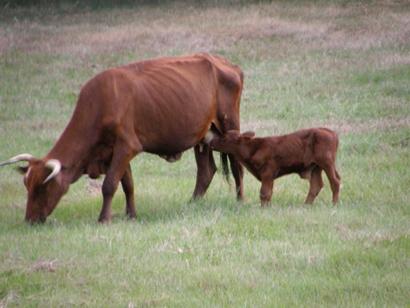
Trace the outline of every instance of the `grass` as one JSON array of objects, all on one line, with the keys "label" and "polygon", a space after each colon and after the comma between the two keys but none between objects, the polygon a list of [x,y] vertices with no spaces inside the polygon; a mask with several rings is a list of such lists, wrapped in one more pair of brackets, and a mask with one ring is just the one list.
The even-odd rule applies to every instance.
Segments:
[{"label": "grass", "polygon": [[0,307],[31,306],[387,306],[408,306],[410,301],[410,209],[410,154],[410,107],[409,6],[404,2],[282,1],[272,3],[220,5],[216,2],[199,6],[179,2],[151,5],[91,8],[65,4],[50,7],[4,6],[0,12],[0,161],[23,151],[41,157],[50,149],[68,122],[82,84],[104,68],[163,55],[176,55],[204,51],[221,54],[242,67],[245,73],[245,86],[241,106],[242,130],[253,129],[259,135],[281,134],[308,126],[328,126],[340,133],[339,167],[343,183],[340,206],[332,207],[328,182],[313,206],[302,205],[308,189],[307,183],[294,175],[276,181],[271,209],[259,209],[259,183],[248,173],[245,177],[246,202],[236,203],[233,190],[218,173],[204,199],[193,203],[188,202],[194,187],[196,170],[192,150],[185,153],[181,161],[171,164],[155,156],[143,154],[132,161],[138,217],[134,223],[124,219],[124,194],[119,190],[113,202],[114,221],[107,227],[96,224],[102,200],[99,190],[100,181],[94,182],[84,177],[75,183],[44,226],[28,226],[23,222],[26,195],[21,176],[10,167],[0,169]]}]

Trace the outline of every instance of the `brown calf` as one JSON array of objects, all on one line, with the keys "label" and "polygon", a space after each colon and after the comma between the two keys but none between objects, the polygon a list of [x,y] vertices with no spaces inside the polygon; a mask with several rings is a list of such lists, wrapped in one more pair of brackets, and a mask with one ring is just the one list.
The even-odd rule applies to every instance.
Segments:
[{"label": "brown calf", "polygon": [[222,136],[214,136],[210,143],[212,149],[234,155],[262,184],[260,192],[261,206],[268,205],[271,199],[273,187],[273,181],[277,178],[287,174],[298,173],[300,177],[310,180],[310,189],[305,202],[311,205],[323,186],[321,174],[322,170],[324,170],[329,180],[333,195],[333,203],[337,203],[339,199],[340,177],[335,166],[336,154],[338,146],[338,137],[334,131],[324,128],[313,128],[298,131],[287,135],[258,138],[254,137],[254,132],[246,132],[241,134],[236,130],[231,130]]}]

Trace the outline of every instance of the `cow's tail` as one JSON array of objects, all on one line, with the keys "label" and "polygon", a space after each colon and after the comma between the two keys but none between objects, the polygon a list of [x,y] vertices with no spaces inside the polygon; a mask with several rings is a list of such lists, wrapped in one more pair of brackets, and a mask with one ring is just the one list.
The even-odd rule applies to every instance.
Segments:
[{"label": "cow's tail", "polygon": [[230,183],[229,172],[228,158],[228,154],[224,153],[220,153],[221,163],[222,167],[222,171],[225,179],[228,183]]}]

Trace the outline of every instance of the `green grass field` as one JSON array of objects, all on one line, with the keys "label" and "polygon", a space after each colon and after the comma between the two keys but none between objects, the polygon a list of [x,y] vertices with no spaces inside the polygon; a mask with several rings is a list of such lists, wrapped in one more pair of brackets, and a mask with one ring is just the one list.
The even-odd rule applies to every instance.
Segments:
[{"label": "green grass field", "polygon": [[74,184],[44,225],[31,226],[24,223],[26,194],[21,176],[11,166],[0,168],[0,307],[31,306],[90,306],[103,307],[180,306],[186,307],[243,306],[345,306],[410,306],[410,5],[404,1],[303,1],[281,1],[273,4],[215,5],[172,4],[81,9],[79,4],[37,8],[4,6],[0,10],[0,161],[26,151],[40,158],[48,152],[68,122],[82,84],[105,68],[158,56],[187,54],[203,51],[220,54],[241,66],[246,76],[241,106],[242,130],[254,130],[259,135],[280,134],[311,126],[326,126],[337,131],[340,137],[338,164],[343,183],[340,206],[333,207],[328,181],[313,206],[303,205],[309,184],[295,175],[276,180],[271,209],[261,209],[259,205],[259,184],[248,172],[245,176],[245,203],[236,203],[233,190],[217,173],[203,201],[188,203],[194,187],[196,170],[193,151],[187,151],[179,162],[170,164],[156,156],[143,154],[135,158],[132,163],[138,215],[137,221],[128,221],[124,214],[124,196],[119,188],[113,203],[113,223],[100,226],[97,221],[102,202],[100,190],[101,180],[92,181],[84,177]]}]

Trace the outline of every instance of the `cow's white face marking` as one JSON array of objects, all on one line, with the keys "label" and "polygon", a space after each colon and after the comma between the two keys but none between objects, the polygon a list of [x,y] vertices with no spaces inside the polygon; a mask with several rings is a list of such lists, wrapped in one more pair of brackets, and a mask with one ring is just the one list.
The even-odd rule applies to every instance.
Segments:
[{"label": "cow's white face marking", "polygon": [[210,131],[208,131],[205,136],[203,140],[203,141],[205,144],[209,144],[212,140],[214,137],[214,133],[213,133]]}]

